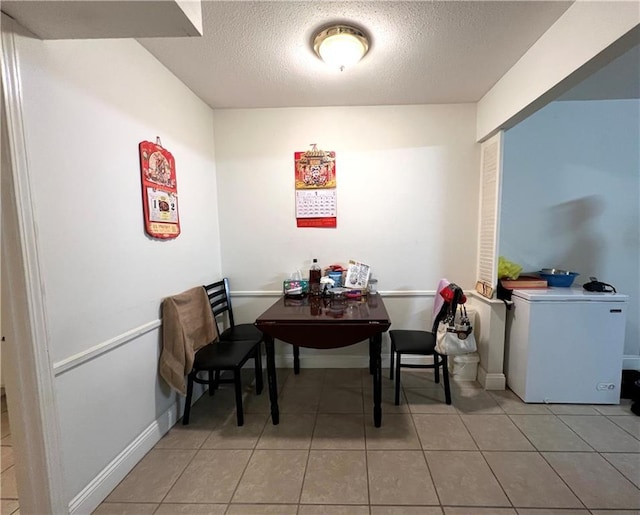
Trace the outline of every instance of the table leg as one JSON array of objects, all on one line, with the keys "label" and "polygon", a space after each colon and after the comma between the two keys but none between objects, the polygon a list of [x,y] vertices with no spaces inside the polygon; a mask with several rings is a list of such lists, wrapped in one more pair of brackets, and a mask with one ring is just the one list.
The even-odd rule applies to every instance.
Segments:
[{"label": "table leg", "polygon": [[299,346],[293,344],[294,369],[294,374],[298,375],[300,372]]},{"label": "table leg", "polygon": [[372,343],[373,341],[373,337],[370,337],[369,340],[370,345],[369,346],[369,366],[370,374],[373,375],[374,373],[374,359],[372,351],[373,351],[373,347]]},{"label": "table leg", "polygon": [[382,374],[381,367],[381,342],[382,338],[381,334],[379,334],[370,339],[370,357],[373,362],[373,386],[374,408],[374,424],[376,428],[381,426],[382,411],[381,408],[381,378]]},{"label": "table leg", "polygon": [[269,390],[269,394],[271,406],[271,414],[273,425],[279,425],[279,415],[277,382],[275,360],[274,340],[271,336],[265,335],[266,358],[267,362],[267,373]]}]

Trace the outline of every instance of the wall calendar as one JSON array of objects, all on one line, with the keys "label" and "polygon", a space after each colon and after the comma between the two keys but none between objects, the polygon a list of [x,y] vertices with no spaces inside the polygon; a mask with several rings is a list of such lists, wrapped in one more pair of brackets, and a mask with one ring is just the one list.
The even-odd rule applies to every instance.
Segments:
[{"label": "wall calendar", "polygon": [[335,151],[328,152],[317,149],[317,145],[312,143],[312,149],[305,152],[294,152],[295,165],[296,213],[297,227],[318,227],[333,228],[337,227],[336,165],[335,160]]},{"label": "wall calendar", "polygon": [[178,212],[178,200],[175,165],[175,161],[171,153],[162,147],[159,137],[155,143],[144,141],[139,144],[140,163],[142,184],[143,206],[146,232],[152,237],[163,239],[176,238],[180,233],[180,226]]}]

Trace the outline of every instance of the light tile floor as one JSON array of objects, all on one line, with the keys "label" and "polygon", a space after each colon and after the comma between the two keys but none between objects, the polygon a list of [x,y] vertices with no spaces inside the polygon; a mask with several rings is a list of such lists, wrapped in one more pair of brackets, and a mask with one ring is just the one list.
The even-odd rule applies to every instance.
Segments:
[{"label": "light tile floor", "polygon": [[12,440],[7,408],[6,398],[3,394],[1,398],[0,427],[1,434],[0,439],[1,448],[0,465],[1,470],[0,477],[0,514],[5,515],[19,515],[19,506],[16,481]]},{"label": "light tile floor", "polygon": [[383,427],[373,427],[371,381],[367,370],[325,369],[303,369],[298,377],[287,370],[278,370],[280,424],[274,427],[269,418],[268,391],[257,397],[248,386],[245,398],[245,426],[236,427],[234,395],[228,387],[201,398],[193,408],[190,426],[175,425],[93,513],[98,514],[148,514],[403,515],[570,515],[587,514],[628,515],[640,513],[640,419],[630,412],[628,400],[618,406],[526,405],[509,391],[487,392],[474,383],[453,383],[453,405],[445,406],[442,386],[434,383],[432,371],[402,371],[402,405],[393,405],[393,382],[383,376]]}]

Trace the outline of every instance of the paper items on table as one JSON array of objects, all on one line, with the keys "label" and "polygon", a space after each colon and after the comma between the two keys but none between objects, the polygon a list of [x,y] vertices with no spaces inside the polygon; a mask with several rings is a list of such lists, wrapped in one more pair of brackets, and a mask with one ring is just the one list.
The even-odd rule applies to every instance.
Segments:
[{"label": "paper items on table", "polygon": [[367,287],[370,275],[370,266],[350,259],[348,265],[345,284],[344,286],[351,289],[364,289]]}]

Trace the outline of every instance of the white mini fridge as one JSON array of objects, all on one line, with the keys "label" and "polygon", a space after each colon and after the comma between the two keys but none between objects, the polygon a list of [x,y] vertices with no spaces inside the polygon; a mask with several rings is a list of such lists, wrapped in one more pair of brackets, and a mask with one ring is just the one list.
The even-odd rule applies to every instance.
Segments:
[{"label": "white mini fridge", "polygon": [[576,288],[514,289],[512,297],[513,305],[508,315],[505,348],[505,371],[509,388],[525,402],[536,403],[564,403],[619,404],[625,330],[626,309],[628,297],[621,294],[590,292]]}]

